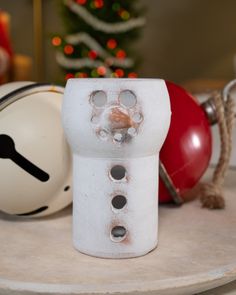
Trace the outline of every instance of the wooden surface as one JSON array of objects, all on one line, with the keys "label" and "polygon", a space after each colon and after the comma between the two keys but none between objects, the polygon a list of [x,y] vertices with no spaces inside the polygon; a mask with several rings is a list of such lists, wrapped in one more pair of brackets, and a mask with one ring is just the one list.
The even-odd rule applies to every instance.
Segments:
[{"label": "wooden surface", "polygon": [[225,284],[236,279],[236,171],[229,171],[225,191],[227,202],[227,209],[218,211],[209,211],[205,209],[201,209],[198,201],[186,204],[181,209],[168,206],[160,208],[160,231],[158,248],[147,255],[139,258],[117,260],[93,258],[79,253],[73,248],[71,238],[71,207],[53,216],[34,220],[24,219],[16,217],[10,217],[2,213],[0,215],[0,232],[1,236],[0,251],[0,294],[9,295],[22,294],[26,295],[37,294],[121,294],[182,294],[195,294]]}]

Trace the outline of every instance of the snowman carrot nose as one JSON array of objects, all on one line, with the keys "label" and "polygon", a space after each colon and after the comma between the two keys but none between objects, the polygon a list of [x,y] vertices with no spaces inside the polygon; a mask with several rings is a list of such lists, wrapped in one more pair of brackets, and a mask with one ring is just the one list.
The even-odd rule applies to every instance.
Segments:
[{"label": "snowman carrot nose", "polygon": [[39,180],[43,182],[45,182],[49,179],[49,175],[20,154],[16,151],[15,146],[14,140],[9,136],[1,133],[0,138],[0,158],[7,159],[11,159],[14,163],[33,176]]},{"label": "snowman carrot nose", "polygon": [[115,109],[112,109],[110,114],[109,117],[110,122],[114,128],[118,129],[122,129],[129,128],[133,126],[133,122],[129,115],[123,112],[118,108],[113,108]]}]

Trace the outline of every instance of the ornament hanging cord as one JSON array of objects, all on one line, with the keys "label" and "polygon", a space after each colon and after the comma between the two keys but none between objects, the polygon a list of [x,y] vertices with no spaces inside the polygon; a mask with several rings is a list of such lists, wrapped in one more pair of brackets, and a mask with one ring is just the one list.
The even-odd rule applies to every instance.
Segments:
[{"label": "ornament hanging cord", "polygon": [[235,114],[235,105],[232,97],[230,93],[231,88],[236,85],[236,80],[231,82],[224,88],[223,95],[218,92],[213,93],[212,101],[215,107],[215,112],[216,118],[219,128],[220,139],[221,143],[219,160],[214,171],[212,181],[208,183],[202,183],[200,186],[200,199],[202,206],[211,209],[221,209],[225,207],[225,200],[223,195],[222,188],[224,181],[225,175],[229,166],[229,164],[232,148],[232,134],[234,122]]}]

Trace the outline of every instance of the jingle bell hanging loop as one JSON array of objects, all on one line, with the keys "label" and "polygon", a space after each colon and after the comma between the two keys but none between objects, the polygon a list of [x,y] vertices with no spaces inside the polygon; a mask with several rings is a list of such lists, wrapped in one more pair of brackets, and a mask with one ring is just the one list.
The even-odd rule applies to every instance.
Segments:
[{"label": "jingle bell hanging loop", "polygon": [[[216,108],[214,101],[212,97],[211,97],[203,103],[202,102],[201,106],[204,110],[207,116],[210,125],[214,125],[217,123]],[[224,104],[227,102],[229,96],[232,91],[232,90],[236,89],[236,79],[231,81],[223,88],[222,93],[222,97]]]}]

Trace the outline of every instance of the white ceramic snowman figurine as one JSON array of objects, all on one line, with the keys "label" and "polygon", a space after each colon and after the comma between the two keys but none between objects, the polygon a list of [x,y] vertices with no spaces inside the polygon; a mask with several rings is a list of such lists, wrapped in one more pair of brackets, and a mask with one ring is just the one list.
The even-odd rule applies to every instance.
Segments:
[{"label": "white ceramic snowman figurine", "polygon": [[64,129],[73,153],[73,235],[75,247],[81,252],[98,257],[117,258],[135,257],[146,254],[157,246],[158,234],[158,154],[169,129],[171,111],[168,92],[164,80],[154,79],[70,79],[67,83],[63,103],[62,112]]}]

